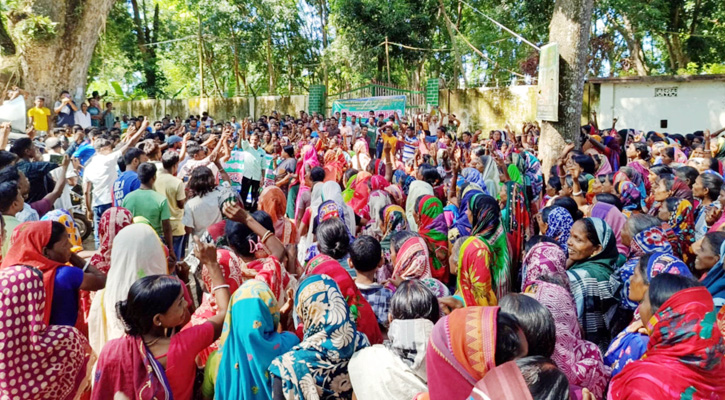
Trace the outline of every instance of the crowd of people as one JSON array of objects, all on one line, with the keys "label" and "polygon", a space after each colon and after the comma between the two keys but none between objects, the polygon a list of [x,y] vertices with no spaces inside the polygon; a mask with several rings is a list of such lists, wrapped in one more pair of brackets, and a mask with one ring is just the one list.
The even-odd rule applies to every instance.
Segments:
[{"label": "crowd of people", "polygon": [[[725,290],[724,137],[706,130],[686,134],[651,132],[597,127],[595,114],[577,138],[545,172],[538,157],[539,124],[486,132],[460,131],[460,121],[438,110],[404,117],[395,113],[267,115],[256,119],[217,121],[211,115],[163,118],[152,123],[145,116],[115,118],[111,104],[101,113],[98,95],[78,107],[65,91],[51,112],[36,98],[28,136],[8,143],[9,126],[0,126],[0,185],[2,260],[0,271],[0,397],[16,399],[430,399],[585,400],[604,399],[725,399]],[[94,243],[84,244],[68,204],[70,190],[81,190],[88,220],[93,219]]]}]

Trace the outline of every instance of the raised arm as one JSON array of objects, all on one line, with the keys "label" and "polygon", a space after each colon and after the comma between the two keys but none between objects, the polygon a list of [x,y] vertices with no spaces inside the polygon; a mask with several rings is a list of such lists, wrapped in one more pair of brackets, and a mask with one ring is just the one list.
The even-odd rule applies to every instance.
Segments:
[{"label": "raised arm", "polygon": [[66,184],[66,175],[68,167],[71,161],[70,155],[64,154],[61,166],[61,174],[58,180],[55,184],[53,191],[47,194],[44,198],[46,200],[51,204],[55,203],[62,194]]},{"label": "raised arm", "polygon": [[216,247],[212,244],[202,243],[197,236],[193,237],[195,244],[194,253],[204,266],[209,274],[212,285],[209,289],[214,297],[217,305],[217,313],[207,320],[214,326],[214,340],[220,337],[227,311],[230,298],[230,292],[229,287],[217,261],[217,254]]}]

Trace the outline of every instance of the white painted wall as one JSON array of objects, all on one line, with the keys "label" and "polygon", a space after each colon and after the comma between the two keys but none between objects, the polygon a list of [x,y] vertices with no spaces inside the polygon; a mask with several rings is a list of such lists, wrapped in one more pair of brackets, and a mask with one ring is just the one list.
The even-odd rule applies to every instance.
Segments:
[{"label": "white painted wall", "polygon": [[[599,127],[610,127],[614,117],[618,118],[617,129],[629,128],[642,130],[684,134],[699,130],[709,129],[712,131],[725,127],[725,81],[709,81],[640,83],[618,83],[602,82],[600,89],[600,98],[597,110]],[[655,88],[677,87],[677,97],[655,97]],[[668,120],[668,128],[660,128],[660,120]]]}]

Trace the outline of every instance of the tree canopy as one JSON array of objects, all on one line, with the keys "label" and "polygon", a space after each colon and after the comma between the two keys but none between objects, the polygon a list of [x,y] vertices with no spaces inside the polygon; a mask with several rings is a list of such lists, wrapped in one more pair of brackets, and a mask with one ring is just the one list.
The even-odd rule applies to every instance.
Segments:
[{"label": "tree canopy", "polygon": [[[547,42],[554,0],[493,1],[489,0],[275,0],[115,0],[92,56],[88,77],[89,90],[107,91],[115,98],[188,97],[201,95],[223,97],[246,95],[305,93],[311,84],[326,84],[330,93],[348,90],[376,80],[408,87],[420,87],[427,78],[441,78],[448,87],[505,86],[513,82],[535,82],[538,64],[538,51],[490,21],[489,16],[539,47]],[[725,2],[718,0],[601,0],[596,3],[591,26],[589,76],[609,76],[725,72]],[[24,35],[53,35],[53,25],[38,14],[37,19],[27,15],[26,0],[0,0],[0,53],[13,56]]]}]

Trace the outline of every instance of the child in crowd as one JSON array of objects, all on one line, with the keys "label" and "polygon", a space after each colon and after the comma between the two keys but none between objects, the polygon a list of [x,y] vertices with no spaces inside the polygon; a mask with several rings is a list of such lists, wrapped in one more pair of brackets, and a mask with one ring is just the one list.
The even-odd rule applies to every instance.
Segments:
[{"label": "child in crowd", "polygon": [[359,236],[353,243],[350,252],[349,264],[357,273],[355,280],[357,286],[367,301],[369,302],[375,313],[379,324],[384,327],[388,327],[388,314],[390,302],[393,292],[379,283],[375,281],[375,275],[377,270],[383,263],[381,246],[378,240],[368,235]]}]

